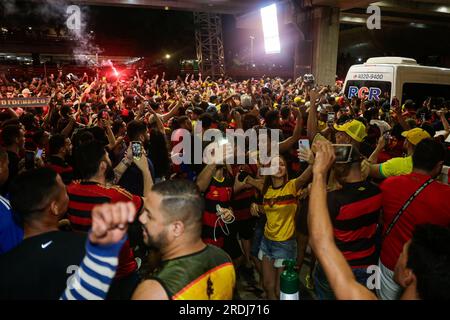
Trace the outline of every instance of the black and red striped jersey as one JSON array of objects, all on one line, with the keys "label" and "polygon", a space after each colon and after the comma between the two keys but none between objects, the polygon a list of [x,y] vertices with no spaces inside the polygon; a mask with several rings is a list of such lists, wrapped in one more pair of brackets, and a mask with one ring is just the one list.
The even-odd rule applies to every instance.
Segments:
[{"label": "black and red striped jersey", "polygon": [[[143,205],[143,200],[140,196],[133,195],[127,191],[117,186],[107,187],[95,182],[87,181],[73,181],[67,188],[69,199],[68,218],[74,231],[83,232],[88,232],[92,223],[92,219],[91,212],[95,205],[106,203],[128,202],[133,201],[139,213],[142,209]],[[119,257],[119,263],[116,278],[120,278],[130,274],[137,269],[137,265],[134,259],[134,255],[130,247],[128,239],[122,248]]]},{"label": "black and red striped jersey", "polygon": [[[203,219],[202,238],[205,243],[209,243],[217,246],[223,248],[224,242],[224,234],[221,229],[224,225],[221,220],[217,221],[218,217],[216,213],[216,206],[219,205],[224,208],[230,208],[234,182],[231,176],[227,175],[221,180],[216,179],[215,177],[211,178],[210,184],[204,194],[205,208],[203,215]],[[216,239],[214,239],[214,228],[215,230]]]},{"label": "black and red striped jersey", "polygon": [[327,196],[328,206],[334,229],[334,234],[337,246],[341,251],[352,268],[361,268],[377,264],[379,255],[376,249],[376,236],[377,226],[380,218],[382,201],[380,188],[368,182],[364,181],[363,182],[351,183],[345,184],[342,189],[331,192]]},{"label": "black and red striped jersey", "polygon": [[[257,196],[257,192],[255,188],[251,188],[249,189],[245,189],[233,194],[233,198],[231,203],[236,220],[237,221],[252,219],[252,216],[250,210],[251,204],[256,201]],[[258,170],[256,165],[250,165],[247,164],[243,165],[233,165],[232,168],[234,176],[238,176],[242,170],[252,176],[256,176]]]}]

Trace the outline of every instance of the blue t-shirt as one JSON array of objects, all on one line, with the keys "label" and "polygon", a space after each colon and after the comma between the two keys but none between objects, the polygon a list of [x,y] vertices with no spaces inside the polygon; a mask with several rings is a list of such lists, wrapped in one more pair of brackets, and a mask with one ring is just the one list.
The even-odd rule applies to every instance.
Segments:
[{"label": "blue t-shirt", "polygon": [[12,249],[20,243],[23,239],[23,230],[16,223],[13,219],[11,207],[8,200],[0,195],[0,254],[5,253]]}]

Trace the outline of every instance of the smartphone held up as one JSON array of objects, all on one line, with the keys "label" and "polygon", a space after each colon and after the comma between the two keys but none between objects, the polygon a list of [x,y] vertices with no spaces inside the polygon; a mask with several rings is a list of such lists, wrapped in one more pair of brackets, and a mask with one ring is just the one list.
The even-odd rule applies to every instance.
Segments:
[{"label": "smartphone held up", "polygon": [[341,164],[344,163],[348,163],[352,161],[352,156],[353,146],[350,144],[333,144],[333,147],[335,151],[336,158],[335,163]]},{"label": "smartphone held up", "polygon": [[[307,160],[303,155],[303,153],[306,153],[309,149],[310,151],[310,143],[308,139],[301,139],[298,141],[299,151],[299,158],[300,162],[307,162]],[[306,154],[305,155],[306,157]]]},{"label": "smartphone held up", "polygon": [[142,156],[143,151],[143,147],[141,142],[139,141],[133,141],[131,142],[132,152],[133,158],[136,160],[140,160]]}]

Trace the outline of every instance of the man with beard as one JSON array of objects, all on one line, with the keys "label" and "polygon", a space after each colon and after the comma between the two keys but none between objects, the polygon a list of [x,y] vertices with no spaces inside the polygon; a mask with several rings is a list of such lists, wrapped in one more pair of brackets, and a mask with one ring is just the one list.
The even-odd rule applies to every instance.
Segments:
[{"label": "man with beard", "polygon": [[54,134],[49,140],[49,155],[46,166],[53,170],[60,175],[63,181],[67,185],[72,181],[73,177],[73,168],[65,161],[71,156],[72,150],[72,145],[70,139],[61,134]]},{"label": "man with beard", "polygon": [[[67,188],[70,199],[68,213],[68,218],[74,231],[83,232],[88,232],[91,227],[92,221],[91,212],[94,206],[99,204],[106,203],[128,202],[132,200],[139,213],[143,205],[143,199],[139,196],[133,195],[120,187],[109,184],[115,177],[110,158],[104,148],[103,144],[95,140],[82,145],[76,150],[75,157],[75,165],[81,175],[82,180],[71,183]],[[137,266],[133,252],[130,247],[129,241],[127,241],[122,248],[119,259],[119,264],[117,274],[109,293],[109,298],[114,299],[128,299],[133,291],[139,280],[136,272]],[[153,184],[150,173],[146,156],[144,154],[139,160],[133,160],[136,165],[142,172],[145,183],[145,189],[150,190],[152,184]],[[129,158],[125,157],[122,161],[124,166],[129,166]]]},{"label": "man with beard", "polygon": [[[162,261],[157,269],[149,279],[141,282],[132,295],[133,300],[175,300],[179,299],[194,300],[231,300],[235,284],[235,271],[230,257],[221,249],[215,246],[203,243],[201,237],[204,202],[196,185],[188,180],[169,180],[153,186],[152,191],[148,193],[144,201],[144,210],[139,219],[142,225],[145,243],[160,250]],[[96,206],[93,210],[93,227],[89,237],[90,243],[101,244],[97,240],[103,238],[108,247],[103,249],[101,245],[95,245],[96,254],[109,262],[109,268],[104,268],[104,262],[99,263],[95,260],[89,263],[90,277],[84,277],[84,272],[77,272],[82,280],[81,286],[68,286],[62,299],[83,300],[87,295],[81,295],[84,287],[94,288],[100,284],[102,292],[107,292],[109,283],[116,265],[111,265],[117,255],[110,247],[124,240],[123,232],[134,216],[134,207],[128,204],[118,203],[117,204]],[[88,244],[88,257],[93,246]],[[107,240],[113,238],[113,233],[116,235],[113,240]]]},{"label": "man with beard", "polygon": [[144,240],[147,244],[157,248],[161,254],[162,262],[157,270],[150,279],[143,282],[139,285],[133,295],[133,299],[145,300],[152,299],[164,300],[171,299],[205,300],[216,299],[224,300],[232,298],[235,284],[235,271],[230,257],[222,250],[215,246],[205,244],[201,238],[204,202],[195,184],[187,180],[174,180],[160,183],[154,186],[146,198],[144,210],[139,219],[143,226]]},{"label": "man with beard", "polygon": [[[333,166],[335,177],[343,188],[327,193],[327,199],[328,209],[334,229],[334,235],[338,249],[342,252],[356,279],[361,285],[365,286],[370,275],[366,267],[377,264],[379,254],[377,248],[377,227],[381,212],[381,192],[379,188],[365,179],[361,172],[361,162],[363,158],[355,146],[352,150],[351,158],[348,163],[337,163]],[[314,274],[316,296],[320,299],[334,299],[334,295],[322,267],[318,264]]]}]

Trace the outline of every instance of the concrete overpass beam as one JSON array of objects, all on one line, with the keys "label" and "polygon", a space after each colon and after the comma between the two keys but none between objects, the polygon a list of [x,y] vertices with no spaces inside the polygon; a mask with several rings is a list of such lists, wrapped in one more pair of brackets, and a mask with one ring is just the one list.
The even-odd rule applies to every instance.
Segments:
[{"label": "concrete overpass beam", "polygon": [[328,85],[334,85],[335,81],[337,62],[339,33],[340,19],[340,8],[318,7],[306,12],[299,12],[297,21],[300,29],[306,39],[299,40],[296,48],[294,77],[298,77],[309,71],[313,73],[316,79],[317,83]]}]

